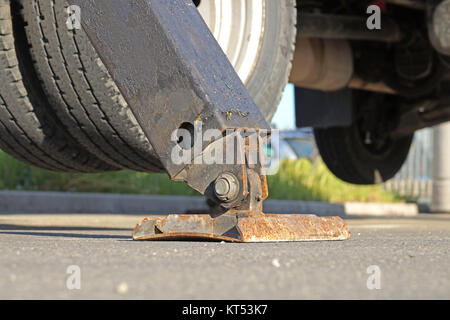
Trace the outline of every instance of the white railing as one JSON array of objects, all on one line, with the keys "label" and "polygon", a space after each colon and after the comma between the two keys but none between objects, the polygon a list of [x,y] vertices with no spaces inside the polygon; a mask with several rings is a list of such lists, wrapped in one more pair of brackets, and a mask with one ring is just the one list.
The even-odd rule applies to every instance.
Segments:
[{"label": "white railing", "polygon": [[432,174],[433,152],[433,128],[427,128],[416,132],[412,146],[408,157],[400,172],[392,179],[385,183],[385,189],[398,193],[399,195],[426,201],[430,201],[432,196]]}]

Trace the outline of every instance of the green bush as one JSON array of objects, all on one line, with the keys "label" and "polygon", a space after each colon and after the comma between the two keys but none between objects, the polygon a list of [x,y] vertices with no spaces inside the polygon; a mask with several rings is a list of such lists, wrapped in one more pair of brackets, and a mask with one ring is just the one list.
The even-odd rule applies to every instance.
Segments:
[{"label": "green bush", "polygon": [[321,159],[313,163],[306,159],[298,160],[286,160],[281,163],[278,174],[272,176],[268,176],[268,181],[270,197],[274,199],[299,200],[313,200],[331,202],[345,202],[349,201],[372,202],[392,202],[401,201],[401,198],[392,193],[385,191],[382,186],[378,185],[374,186],[358,186],[347,183],[335,177],[328,169]]}]

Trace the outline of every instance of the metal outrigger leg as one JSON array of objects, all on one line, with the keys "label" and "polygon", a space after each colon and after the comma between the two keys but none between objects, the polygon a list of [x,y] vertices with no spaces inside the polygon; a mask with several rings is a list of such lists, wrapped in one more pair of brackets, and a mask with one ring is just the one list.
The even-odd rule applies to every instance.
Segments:
[{"label": "metal outrigger leg", "polygon": [[[238,242],[335,240],[349,239],[350,233],[345,222],[338,217],[319,217],[312,215],[286,215],[266,214],[262,213],[262,203],[269,196],[262,160],[251,161],[253,154],[261,154],[261,144],[251,142],[263,140],[261,132],[270,132],[270,127],[249,95],[233,68],[206,25],[191,0],[131,0],[68,0],[81,8],[81,22],[83,27],[150,142],[156,154],[172,180],[183,181],[206,197],[212,205],[210,214],[200,215],[174,215],[146,218],[133,230],[133,240],[208,239]],[[219,133],[215,138],[188,146],[175,133],[182,129],[192,133],[197,131],[200,123],[203,131],[210,129]],[[201,161],[206,154],[210,155],[224,145],[226,155],[241,156],[241,161],[206,163]],[[176,161],[173,156],[174,151],[185,151],[195,149],[191,161]],[[226,148],[229,141],[241,141],[231,150]]]}]

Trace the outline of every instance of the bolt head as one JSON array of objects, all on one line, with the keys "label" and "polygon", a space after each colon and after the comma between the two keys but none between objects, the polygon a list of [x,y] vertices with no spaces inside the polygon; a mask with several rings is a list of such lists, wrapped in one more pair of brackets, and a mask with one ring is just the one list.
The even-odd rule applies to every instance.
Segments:
[{"label": "bolt head", "polygon": [[214,187],[214,192],[218,199],[227,202],[233,201],[238,195],[240,187],[239,186],[239,181],[233,174],[229,173],[224,173],[219,176],[215,182]]},{"label": "bolt head", "polygon": [[215,183],[215,192],[217,196],[225,196],[229,193],[230,189],[230,186],[227,180],[223,178],[219,178]]}]

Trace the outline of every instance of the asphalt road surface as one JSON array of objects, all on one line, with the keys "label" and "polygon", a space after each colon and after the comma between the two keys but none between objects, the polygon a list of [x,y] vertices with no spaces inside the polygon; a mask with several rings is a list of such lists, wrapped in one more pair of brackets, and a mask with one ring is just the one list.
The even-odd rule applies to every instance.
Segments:
[{"label": "asphalt road surface", "polygon": [[[348,219],[352,234],[351,240],[336,242],[239,244],[202,242],[134,242],[130,239],[131,229],[143,216],[71,215],[0,215],[0,299],[227,299],[450,299],[450,215],[421,215],[415,218],[391,219]],[[80,283],[80,289],[72,289]]]}]

